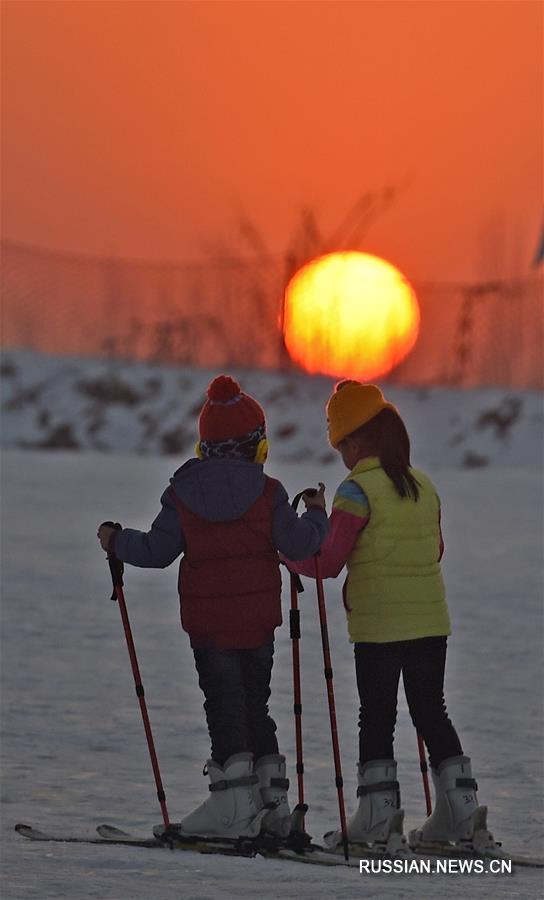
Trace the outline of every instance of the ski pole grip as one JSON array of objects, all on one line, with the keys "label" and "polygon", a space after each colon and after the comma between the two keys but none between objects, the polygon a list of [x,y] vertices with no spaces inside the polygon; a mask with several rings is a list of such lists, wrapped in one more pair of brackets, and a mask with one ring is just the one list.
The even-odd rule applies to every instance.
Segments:
[{"label": "ski pole grip", "polygon": [[[306,494],[313,497],[317,492],[317,490],[313,488],[308,488],[295,495],[291,504],[294,510],[296,511],[303,495]],[[291,576],[295,585],[297,593],[301,593],[304,592],[304,587],[299,574],[291,572]]]},{"label": "ski pole grip", "polygon": [[[107,557],[110,573],[112,578],[113,592],[111,598],[112,602],[117,600],[116,587],[123,587],[123,580],[124,566],[123,562],[113,555],[108,552]],[[122,530],[121,524],[110,521],[105,521],[102,525],[118,530]]]},{"label": "ski pole grip", "polygon": [[314,488],[307,488],[295,495],[291,504],[294,510],[296,511],[300,502],[300,501],[304,494],[305,494],[311,497],[315,496],[319,492]]},{"label": "ski pole grip", "polygon": [[[296,589],[297,593],[301,593],[304,592],[304,586],[300,577],[300,575],[289,570],[290,577]],[[280,560],[280,563],[288,568],[287,564]]]},{"label": "ski pole grip", "polygon": [[291,573],[291,578],[292,576],[296,589],[297,593],[301,593],[304,592],[304,586],[301,579],[300,575],[297,573]]}]

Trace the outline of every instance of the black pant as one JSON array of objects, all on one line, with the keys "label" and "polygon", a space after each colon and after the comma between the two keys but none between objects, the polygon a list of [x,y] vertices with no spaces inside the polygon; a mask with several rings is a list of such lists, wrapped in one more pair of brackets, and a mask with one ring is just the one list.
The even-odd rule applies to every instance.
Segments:
[{"label": "black pant", "polygon": [[268,713],[268,702],[270,695],[270,683],[273,660],[274,643],[254,649],[230,650],[194,649],[195,662],[199,677],[199,684],[206,698],[204,705],[211,742],[211,757],[221,766],[231,755],[242,752],[252,752],[255,760],[265,755],[278,753],[275,722]]},{"label": "black pant", "polygon": [[447,637],[428,637],[420,639],[386,643],[355,643],[355,659],[357,682],[360,700],[359,733],[359,757],[362,764],[370,760],[393,758],[393,738],[396,720],[398,687],[401,670],[408,705],[413,724],[427,745],[431,766],[436,769],[444,759],[462,754],[461,744],[454,727],[447,715],[443,692]]}]

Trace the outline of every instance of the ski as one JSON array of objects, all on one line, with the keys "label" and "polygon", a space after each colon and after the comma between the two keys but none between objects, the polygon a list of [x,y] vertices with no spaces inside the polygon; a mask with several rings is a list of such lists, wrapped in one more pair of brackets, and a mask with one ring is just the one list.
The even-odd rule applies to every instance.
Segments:
[{"label": "ski", "polygon": [[503,849],[501,842],[497,842],[487,828],[487,807],[482,806],[477,808],[473,816],[473,824],[474,828],[472,840],[455,844],[446,842],[426,842],[421,839],[421,833],[416,830],[410,833],[409,842],[412,850],[415,854],[424,856],[435,855],[444,858],[492,860],[501,860],[508,861],[517,866],[544,868],[544,860],[534,857],[512,854]]},{"label": "ski", "polygon": [[[544,867],[544,859],[522,856],[508,853],[499,845],[484,852],[456,847],[452,845],[439,845],[435,844],[415,849],[409,847],[396,853],[377,848],[373,849],[367,845],[349,844],[350,861],[346,863],[341,845],[334,850],[312,843],[304,850],[297,851],[286,846],[273,848],[260,845],[259,839],[246,839],[247,852],[243,855],[259,855],[291,859],[295,856],[295,861],[331,865],[358,865],[360,860],[369,859],[410,859],[425,858],[433,860],[440,858],[489,860],[494,859],[511,861],[514,866],[533,867],[537,868]],[[190,850],[195,849],[199,852],[223,852],[223,848],[232,853],[233,845],[237,844],[242,848],[238,841],[214,841],[210,839],[189,838],[181,839],[177,836],[174,841],[173,849]],[[121,829],[106,825],[99,825],[97,829],[98,834],[115,842],[133,843],[142,840]]]},{"label": "ski", "polygon": [[520,855],[503,850],[501,846],[481,852],[463,848],[453,845],[442,845],[431,844],[412,848],[412,854],[426,858],[431,857],[461,859],[498,860],[510,861],[514,867],[544,868],[544,858]]},{"label": "ski", "polygon": [[98,844],[129,843],[136,846],[149,847],[162,847],[161,843],[153,837],[149,838],[134,838],[129,841],[119,835],[117,839],[112,835],[107,838],[90,835],[72,835],[52,833],[43,831],[33,827],[20,823],[15,825],[15,830],[21,835],[29,840],[47,842],[77,843]]},{"label": "ski", "polygon": [[100,845],[120,845],[196,852],[207,855],[217,855],[241,857],[251,857],[261,856],[267,858],[330,866],[346,865],[353,866],[358,865],[358,860],[352,859],[347,863],[344,858],[320,849],[305,850],[302,854],[284,847],[267,846],[263,843],[254,839],[222,840],[203,840],[198,838],[183,840],[162,841],[156,838],[135,836],[120,829],[107,825],[98,826],[98,836],[74,835],[43,831],[24,824],[17,824],[14,830],[30,841],[77,843]]},{"label": "ski", "polygon": [[[345,865],[352,866],[358,865],[358,861],[353,858],[347,862],[343,856],[329,852],[320,846],[309,842],[298,848],[279,842],[274,838],[263,835],[255,838],[221,839],[198,837],[185,837],[173,832],[170,837],[155,837],[157,844],[175,850],[190,851],[202,853],[252,857],[259,856],[269,859],[281,859],[304,863],[331,866]],[[140,838],[120,829],[107,825],[99,825],[96,830],[103,839],[111,838],[113,842],[139,842]]]},{"label": "ski", "polygon": [[[46,832],[24,824],[17,824],[14,829],[24,837],[32,841],[45,842],[78,843],[101,845],[125,845],[139,847],[164,849],[170,846],[154,837],[138,837],[111,826],[99,826],[97,836],[89,835],[76,835],[52,832]],[[180,848],[202,853],[223,853],[229,855],[257,855],[248,849],[238,848],[223,842],[212,843],[205,841],[196,840],[185,847]]]},{"label": "ski", "polygon": [[[254,843],[249,838],[245,840],[207,839],[197,837],[174,841],[152,837],[153,846],[177,850],[186,850],[206,854],[217,854],[253,857],[257,855],[257,849]],[[141,838],[114,826],[103,824],[98,826],[96,830],[103,840],[107,842],[139,846],[145,838]]]},{"label": "ski", "polygon": [[407,866],[415,859],[438,859],[443,858],[485,860],[496,859],[510,861],[514,867],[544,867],[544,859],[510,854],[499,848],[482,853],[476,852],[451,845],[423,847],[397,855],[363,846],[350,845],[349,862],[344,859],[341,849],[335,851],[312,844],[301,851],[255,839],[221,840],[214,841],[197,838],[176,839],[166,843],[154,837],[137,836],[109,825],[100,825],[97,829],[97,836],[76,835],[44,831],[19,823],[14,828],[20,835],[32,841],[73,843],[101,845],[118,845],[197,852],[206,855],[219,855],[241,857],[262,857],[315,865],[359,867],[361,860],[405,859]]}]

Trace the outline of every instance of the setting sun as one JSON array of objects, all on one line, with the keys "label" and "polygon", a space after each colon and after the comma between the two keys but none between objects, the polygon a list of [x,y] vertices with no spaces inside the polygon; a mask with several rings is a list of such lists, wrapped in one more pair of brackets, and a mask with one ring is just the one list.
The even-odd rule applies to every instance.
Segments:
[{"label": "setting sun", "polygon": [[386,374],[406,356],[415,344],[419,328],[419,308],[414,291],[404,276],[392,265],[379,257],[359,252],[350,251],[332,253],[312,261],[299,270],[289,283],[286,290],[283,321],[285,343],[291,358],[309,372],[367,380]]}]

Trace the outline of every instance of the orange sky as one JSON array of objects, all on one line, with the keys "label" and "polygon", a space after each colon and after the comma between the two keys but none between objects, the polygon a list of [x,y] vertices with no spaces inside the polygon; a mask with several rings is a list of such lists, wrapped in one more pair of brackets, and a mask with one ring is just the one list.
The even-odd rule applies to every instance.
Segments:
[{"label": "orange sky", "polygon": [[517,274],[528,269],[538,238],[542,208],[542,4],[538,2],[493,2],[434,0],[427,2],[277,2],[169,2],[12,1],[3,3],[3,232],[9,238],[58,249],[184,260],[205,257],[214,241],[237,249],[242,246],[232,227],[241,211],[256,223],[273,253],[285,251],[301,206],[312,205],[325,232],[331,232],[360,194],[395,182],[405,185],[394,206],[373,226],[362,249],[387,257],[412,279],[462,279]]}]

